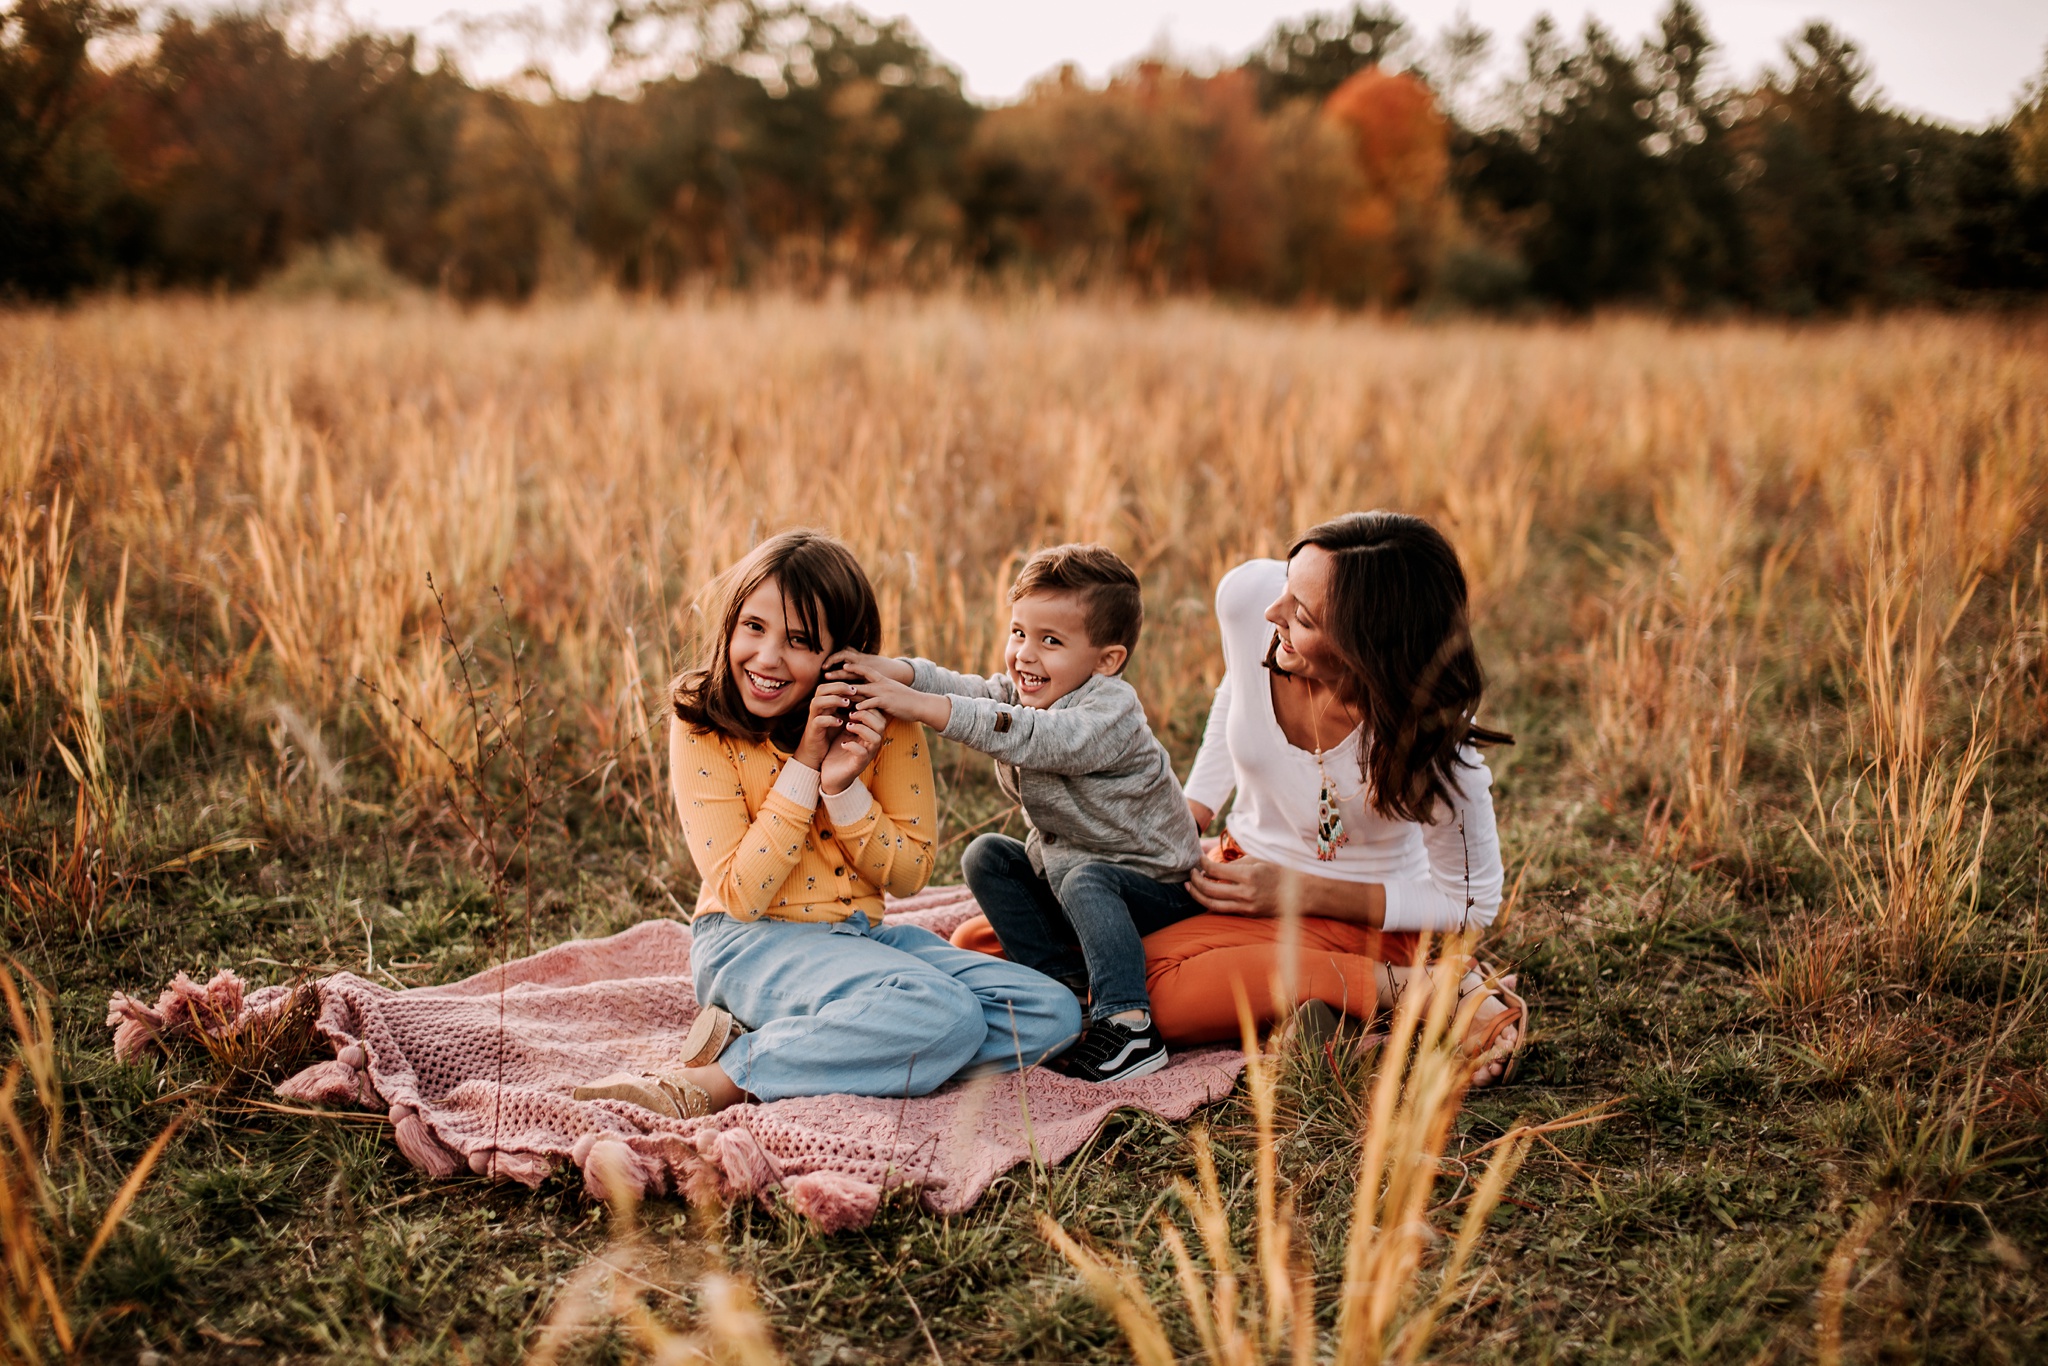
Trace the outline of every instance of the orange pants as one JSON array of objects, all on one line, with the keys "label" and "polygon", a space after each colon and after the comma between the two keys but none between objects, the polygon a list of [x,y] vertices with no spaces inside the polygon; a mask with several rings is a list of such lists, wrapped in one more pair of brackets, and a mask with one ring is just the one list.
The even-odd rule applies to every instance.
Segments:
[{"label": "orange pants", "polygon": [[[1319,1000],[1361,1019],[1376,1012],[1375,961],[1412,964],[1419,939],[1413,932],[1387,933],[1351,922],[1313,917],[1300,919],[1293,992],[1280,991],[1284,966],[1278,920],[1204,912],[1145,937],[1147,984],[1154,1019],[1167,1042],[1188,1044],[1239,1039],[1237,999],[1240,991],[1251,1006],[1255,1025],[1278,1022],[1308,1000]],[[951,938],[954,945],[1002,956],[1001,944],[985,917],[977,915],[958,927]]]}]

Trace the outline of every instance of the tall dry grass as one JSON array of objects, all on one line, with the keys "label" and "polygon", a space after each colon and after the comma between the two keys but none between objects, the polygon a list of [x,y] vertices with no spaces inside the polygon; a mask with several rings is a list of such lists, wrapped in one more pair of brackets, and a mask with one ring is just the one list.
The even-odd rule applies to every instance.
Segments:
[{"label": "tall dry grass", "polygon": [[[1160,1219],[1160,1240],[1171,1258],[1181,1305],[1192,1326],[1199,1360],[1217,1366],[1255,1366],[1269,1362],[1411,1363],[1423,1359],[1439,1321],[1470,1287],[1465,1278],[1492,1213],[1538,1135],[1600,1121],[1591,1111],[1544,1124],[1518,1126],[1495,1141],[1465,1203],[1457,1234],[1439,1258],[1430,1253],[1443,1236],[1430,1221],[1446,1147],[1473,1070],[1462,1043],[1482,1000],[1476,993],[1459,1004],[1458,981],[1475,935],[1446,940],[1427,989],[1405,992],[1395,1011],[1367,1094],[1341,1269],[1335,1277],[1333,1332],[1319,1324],[1316,1269],[1310,1264],[1310,1221],[1283,1190],[1278,1158],[1276,1057],[1260,1050],[1246,1001],[1240,996],[1247,1087],[1254,1115],[1255,1164],[1250,1249],[1239,1249],[1206,1130],[1194,1134],[1195,1180],[1175,1183],[1197,1235],[1199,1258],[1173,1219]],[[1139,1366],[1171,1366],[1180,1359],[1157,1301],[1134,1265],[1092,1249],[1049,1216],[1041,1216],[1041,1231],[1080,1273],[1091,1293],[1116,1319]]]},{"label": "tall dry grass", "polygon": [[[119,823],[137,749],[166,734],[245,724],[286,704],[348,765],[375,764],[407,789],[436,783],[465,712],[426,582],[432,572],[468,637],[489,644],[490,585],[500,583],[593,746],[619,754],[608,787],[653,835],[659,828],[659,750],[644,735],[693,629],[692,590],[772,527],[822,523],[853,541],[878,582],[890,644],[980,666],[996,658],[999,597],[1014,555],[1054,538],[1106,539],[1145,573],[1152,621],[1133,674],[1157,720],[1198,718],[1216,663],[1205,607],[1217,574],[1246,555],[1275,553],[1306,523],[1349,507],[1398,506],[1438,517],[1456,537],[1497,640],[1570,613],[1587,720],[1570,739],[1606,787],[1644,786],[1687,846],[1711,850],[1739,838],[1755,698],[1828,663],[1861,669],[1861,644],[1837,638],[1830,616],[1877,553],[1901,566],[1906,593],[1953,597],[1974,578],[2023,568],[2038,537],[2047,363],[2030,327],[1930,318],[1808,330],[1617,321],[1590,327],[1394,326],[1338,318],[969,302],[803,304],[773,300],[673,308],[602,301],[515,313],[167,301],[10,316],[0,348],[0,571],[10,620],[4,672],[15,705],[32,701],[102,822]],[[373,703],[358,679],[390,689],[425,730]],[[1557,579],[1586,558],[1605,565],[1609,588]]]},{"label": "tall dry grass", "polygon": [[1678,472],[1652,498],[1657,537],[1643,542],[1637,555],[1607,561],[1614,593],[1599,604],[1604,621],[1585,649],[1590,708],[1589,764],[1610,792],[1639,783],[1648,793],[1645,839],[1652,852],[1709,853],[1740,842],[1744,816],[1741,787],[1749,743],[1749,714],[1760,683],[1771,597],[1797,547],[1759,537],[1752,490],[1740,489],[1704,466]]},{"label": "tall dry grass", "polygon": [[1983,854],[1993,814],[1991,797],[1980,790],[1980,779],[1994,748],[1997,697],[1972,699],[1966,735],[1944,737],[1937,703],[1944,650],[1976,589],[1971,582],[1941,618],[1913,580],[1914,568],[1895,547],[1889,554],[1874,553],[1861,588],[1859,706],[1851,710],[1852,761],[1861,763],[1832,803],[1814,783],[1816,822],[1807,838],[1835,872],[1841,904],[1859,925],[1875,959],[1898,981],[1940,980],[1962,947],[1977,916]]},{"label": "tall dry grass", "polygon": [[823,304],[767,299],[670,307],[601,300],[518,312],[167,301],[10,316],[0,342],[0,570],[9,627],[0,670],[22,742],[50,759],[45,806],[77,813],[12,844],[7,869],[53,923],[90,924],[162,814],[130,810],[136,781],[166,747],[267,730],[278,764],[213,802],[219,838],[276,835],[291,811],[365,797],[421,809],[446,793],[471,715],[458,666],[465,653],[505,662],[491,587],[501,587],[594,790],[663,863],[682,865],[666,820],[659,726],[665,681],[694,646],[696,588],[774,527],[824,524],[855,544],[878,584],[889,646],[979,668],[997,661],[1002,592],[1019,553],[1060,538],[1108,540],[1144,573],[1151,623],[1131,673],[1156,723],[1190,735],[1217,674],[1208,596],[1221,571],[1341,509],[1395,505],[1439,518],[1461,546],[1497,674],[1542,676],[1577,691],[1561,733],[1602,801],[1640,805],[1653,857],[1750,856],[1756,764],[1816,772],[1815,844],[1856,919],[1886,921],[1884,962],[1909,973],[1939,967],[1968,918],[1979,776],[2005,725],[2042,726],[2044,590],[2039,562],[2048,424],[2048,349],[2036,324],[1929,318],[1801,329],[1616,320],[1590,326],[1405,325],[1198,307],[882,300]]},{"label": "tall dry grass", "polygon": [[651,1238],[640,1220],[638,1179],[609,1164],[601,1150],[592,1164],[606,1195],[612,1233],[606,1247],[576,1270],[561,1289],[525,1360],[532,1366],[551,1366],[595,1337],[608,1337],[612,1359],[642,1360],[664,1366],[784,1366],[785,1361],[748,1281],[729,1270],[713,1233],[717,1218],[699,1209],[692,1236],[681,1239]]},{"label": "tall dry grass", "polygon": [[[504,678],[516,646],[497,630],[496,587],[588,798],[635,833],[660,887],[688,876],[663,796],[664,683],[695,647],[698,587],[773,528],[821,524],[852,542],[878,585],[888,646],[976,669],[999,661],[1003,592],[1020,553],[1057,539],[1107,540],[1143,573],[1150,621],[1130,674],[1156,723],[1184,745],[1197,729],[1219,669],[1208,599],[1221,572],[1340,510],[1389,505],[1438,518],[1461,548],[1497,689],[1489,720],[1535,719],[1593,800],[1641,825],[1644,857],[1698,863],[1781,859],[1796,815],[1827,892],[1755,973],[1765,1004],[1804,1017],[1873,982],[1928,983],[1951,969],[1980,914],[1981,849],[1997,803],[1984,778],[2000,747],[2048,735],[2048,588],[2041,537],[2048,472],[2048,335],[2037,322],[1921,317],[1800,328],[1612,319],[1582,325],[1408,324],[1174,304],[759,299],[665,306],[600,299],[515,311],[161,300],[0,317],[0,727],[22,780],[0,805],[0,918],[12,929],[83,936],[133,911],[136,876],[355,812],[400,825],[444,816],[478,736],[464,662]],[[1432,1044],[1384,1071],[1367,1130],[1336,1331],[1345,1354],[1414,1356],[1481,1223],[1469,1220],[1447,1263],[1425,1263],[1411,1216],[1427,1193],[1457,1086]],[[1202,1353],[1214,1360],[1272,1359],[1314,1343],[1312,1289],[1264,1148],[1252,1250],[1232,1247],[1217,1190],[1200,1179],[1184,1194],[1200,1248],[1169,1239]],[[1144,1355],[1157,1325],[1121,1270],[1073,1246]],[[1271,1124],[1271,1078],[1253,1067],[1253,1106]]]},{"label": "tall dry grass", "polygon": [[41,984],[11,963],[0,967],[0,994],[12,1031],[10,1055],[0,1075],[0,1366],[34,1366],[49,1361],[82,1359],[99,1329],[126,1310],[120,1307],[83,1318],[77,1308],[80,1285],[119,1229],[126,1213],[181,1124],[177,1118],[164,1128],[124,1177],[99,1216],[83,1252],[67,1257],[65,1248],[79,1232],[84,1177],[105,1151],[82,1135],[69,1139],[65,1124],[65,1087],[56,1046],[51,996]]}]

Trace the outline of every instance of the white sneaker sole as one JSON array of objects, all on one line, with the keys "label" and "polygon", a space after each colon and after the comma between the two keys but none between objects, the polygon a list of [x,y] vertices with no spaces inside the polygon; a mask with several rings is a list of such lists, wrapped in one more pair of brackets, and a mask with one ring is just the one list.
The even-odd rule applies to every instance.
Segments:
[{"label": "white sneaker sole", "polygon": [[1169,1051],[1162,1049],[1150,1057],[1118,1073],[1102,1077],[1101,1082],[1126,1081],[1149,1075],[1164,1068],[1170,1059]]}]

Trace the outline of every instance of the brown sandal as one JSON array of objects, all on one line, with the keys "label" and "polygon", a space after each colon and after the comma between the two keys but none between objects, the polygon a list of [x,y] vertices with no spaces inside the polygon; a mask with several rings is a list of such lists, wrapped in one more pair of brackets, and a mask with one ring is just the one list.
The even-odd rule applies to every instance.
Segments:
[{"label": "brown sandal", "polygon": [[[1466,973],[1460,984],[1460,1005],[1475,991],[1484,991],[1502,1000],[1505,1007],[1489,1020],[1473,1056],[1475,1069],[1497,1061],[1502,1063],[1501,1074],[1491,1085],[1505,1085],[1512,1080],[1518,1068],[1522,1049],[1529,1036],[1527,1002],[1512,989],[1513,977],[1488,964],[1475,961],[1475,969]],[[1503,1051],[1495,1041],[1508,1026],[1517,1026],[1517,1038]]]},{"label": "brown sandal", "polygon": [[703,1066],[715,1061],[732,1041],[749,1031],[727,1011],[715,1006],[708,1006],[701,1009],[692,1022],[682,1047],[681,1067]]}]

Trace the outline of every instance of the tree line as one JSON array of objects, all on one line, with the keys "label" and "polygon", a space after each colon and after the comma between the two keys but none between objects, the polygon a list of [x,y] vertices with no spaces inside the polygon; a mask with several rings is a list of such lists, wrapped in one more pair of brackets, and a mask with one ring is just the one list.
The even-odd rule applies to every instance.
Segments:
[{"label": "tree line", "polygon": [[1425,44],[1391,9],[1355,8],[1280,25],[1241,65],[1208,75],[1141,60],[1101,86],[1053,72],[1013,104],[986,109],[965,98],[958,74],[906,27],[845,9],[731,0],[619,0],[600,11],[613,78],[578,98],[556,94],[540,76],[496,85],[474,82],[409,36],[358,30],[320,43],[297,41],[277,11],[166,12],[150,23],[106,0],[15,0],[0,19],[0,295],[49,300],[97,288],[246,287],[337,242],[374,252],[378,269],[463,298],[510,297],[597,280],[648,292],[697,285],[908,285],[986,276],[1353,305],[1591,308],[1605,304],[1808,313],[1903,305],[2017,301],[2048,290],[2048,92],[2036,81],[2002,126],[1965,131],[1886,108],[1854,43],[1822,22],[1793,36],[1780,67],[1749,88],[1709,80],[1713,40],[1698,8],[1674,0],[1652,34],[1631,45],[1595,22],[1573,35],[1542,19],[1525,36],[1518,75],[1481,101],[1469,89],[1492,40],[1466,23]]}]

